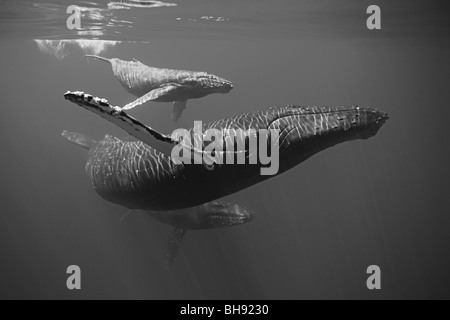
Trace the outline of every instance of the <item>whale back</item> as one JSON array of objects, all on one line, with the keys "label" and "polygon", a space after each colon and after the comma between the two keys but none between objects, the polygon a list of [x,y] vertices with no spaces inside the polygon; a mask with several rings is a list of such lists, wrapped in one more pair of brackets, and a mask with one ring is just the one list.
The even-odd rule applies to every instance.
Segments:
[{"label": "whale back", "polygon": [[84,134],[80,133],[70,132],[66,130],[62,131],[62,136],[72,143],[88,150],[92,148],[96,142],[95,140],[88,136]]}]

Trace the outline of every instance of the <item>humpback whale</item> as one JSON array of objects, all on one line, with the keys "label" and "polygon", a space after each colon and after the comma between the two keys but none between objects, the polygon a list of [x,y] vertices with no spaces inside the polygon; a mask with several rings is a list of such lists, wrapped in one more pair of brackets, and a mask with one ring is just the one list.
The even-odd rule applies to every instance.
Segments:
[{"label": "humpback whale", "polygon": [[[177,163],[169,156],[151,146],[155,139],[168,146],[174,146],[180,142],[168,135],[160,133],[130,116],[120,108],[112,106],[108,101],[79,91],[69,92],[64,95],[66,99],[97,114],[120,127],[139,140],[134,142],[125,142],[116,138],[104,139],[90,149],[90,160],[86,168],[93,186],[97,193],[106,200],[134,209],[161,211],[174,210],[197,206],[237,192],[274,176],[260,175],[261,163],[240,165],[214,165]],[[359,139],[366,139],[375,136],[388,118],[387,114],[373,108],[352,106],[334,107],[313,107],[286,105],[248,113],[202,125],[204,129],[230,130],[237,129],[279,129],[279,170],[277,175],[284,173],[319,152],[343,142]]]},{"label": "humpback whale", "polygon": [[233,87],[231,82],[215,75],[203,72],[167,69],[150,67],[136,60],[130,61],[126,61],[115,58],[110,59],[94,55],[85,55],[85,57],[98,59],[109,63],[115,76],[126,90],[133,95],[139,98],[121,108],[124,110],[128,110],[145,103],[148,101],[165,102],[173,102],[172,118],[175,122],[179,118],[186,107],[187,100],[199,98],[215,93],[228,93]]},{"label": "humpback whale", "polygon": [[[143,212],[160,222],[174,227],[173,233],[169,239],[166,258],[169,265],[175,261],[184,236],[187,230],[200,230],[235,226],[247,223],[254,219],[254,213],[245,207],[235,203],[227,203],[219,201],[214,201],[192,208],[165,212],[145,210]],[[65,130],[62,134],[64,138],[73,143],[88,150],[94,148],[99,144],[103,145],[114,144],[117,139],[107,134],[104,139],[97,141],[82,133],[69,132]],[[89,153],[86,168],[89,178],[97,177],[90,174],[90,163],[95,161],[94,157],[98,156],[98,153]],[[133,149],[138,146],[130,141],[128,145],[122,152],[120,156],[127,157],[126,153],[133,153]],[[91,183],[95,186],[95,182],[91,180]]]}]

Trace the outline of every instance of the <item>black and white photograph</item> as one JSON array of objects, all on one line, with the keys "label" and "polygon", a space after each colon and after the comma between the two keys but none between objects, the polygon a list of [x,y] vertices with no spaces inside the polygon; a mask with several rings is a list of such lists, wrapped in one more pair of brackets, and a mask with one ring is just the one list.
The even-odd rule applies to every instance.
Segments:
[{"label": "black and white photograph", "polygon": [[297,300],[450,300],[450,145],[447,139],[450,117],[450,2],[417,0],[315,0],[104,0],[98,1],[58,0],[37,1],[3,0],[0,11],[0,300],[153,300],[152,310],[179,317],[281,317],[281,311],[296,307]]}]

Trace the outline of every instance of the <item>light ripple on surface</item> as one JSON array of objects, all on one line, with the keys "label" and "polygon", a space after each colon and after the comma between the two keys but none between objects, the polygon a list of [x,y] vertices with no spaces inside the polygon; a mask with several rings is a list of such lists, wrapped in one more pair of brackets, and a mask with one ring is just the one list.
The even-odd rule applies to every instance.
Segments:
[{"label": "light ripple on surface", "polygon": [[93,54],[97,55],[99,54],[108,48],[116,45],[122,41],[100,40],[78,39],[52,40],[44,39],[35,39],[36,44],[37,44],[40,51],[46,53],[53,55],[59,60],[65,58],[69,53],[71,47],[80,47],[84,54]]}]

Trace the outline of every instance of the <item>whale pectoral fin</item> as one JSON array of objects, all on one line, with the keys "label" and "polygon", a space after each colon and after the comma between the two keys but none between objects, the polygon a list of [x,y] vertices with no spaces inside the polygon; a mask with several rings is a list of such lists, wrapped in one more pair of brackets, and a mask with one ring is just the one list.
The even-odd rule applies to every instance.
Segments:
[{"label": "whale pectoral fin", "polygon": [[183,239],[186,232],[186,229],[179,228],[175,228],[170,238],[169,239],[168,247],[167,260],[168,265],[170,265],[175,261]]},{"label": "whale pectoral fin", "polygon": [[175,101],[173,102],[172,119],[173,121],[177,121],[181,116],[184,110],[185,109],[186,109],[187,100],[182,100],[184,101]]},{"label": "whale pectoral fin", "polygon": [[149,101],[158,99],[159,98],[165,95],[171,94],[172,93],[180,87],[180,85],[174,84],[169,84],[153,90],[142,96],[130,103],[121,108],[120,111],[129,110],[135,107],[143,104]]}]

